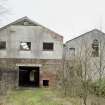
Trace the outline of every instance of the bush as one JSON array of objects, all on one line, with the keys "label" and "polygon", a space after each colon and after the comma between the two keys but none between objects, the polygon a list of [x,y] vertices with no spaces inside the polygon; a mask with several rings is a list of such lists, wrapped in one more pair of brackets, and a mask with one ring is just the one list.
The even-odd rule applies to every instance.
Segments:
[{"label": "bush", "polygon": [[93,83],[92,82],[90,88],[91,86],[91,90],[94,90],[90,92],[94,92],[92,93],[98,96],[105,96],[105,79],[102,80],[100,80],[102,81],[98,80]]}]

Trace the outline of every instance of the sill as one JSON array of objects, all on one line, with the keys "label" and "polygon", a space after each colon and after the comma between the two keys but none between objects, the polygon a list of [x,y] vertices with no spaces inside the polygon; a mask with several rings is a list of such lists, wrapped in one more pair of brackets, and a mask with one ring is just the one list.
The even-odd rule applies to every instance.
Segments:
[{"label": "sill", "polygon": [[53,50],[41,50],[44,51],[55,51]]},{"label": "sill", "polygon": [[25,51],[28,52],[26,51],[30,52],[33,50],[19,50],[21,51]]}]

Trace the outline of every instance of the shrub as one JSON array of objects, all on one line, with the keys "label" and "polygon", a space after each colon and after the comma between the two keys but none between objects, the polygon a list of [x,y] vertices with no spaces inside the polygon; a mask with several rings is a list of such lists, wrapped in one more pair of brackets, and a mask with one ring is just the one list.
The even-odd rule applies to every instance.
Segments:
[{"label": "shrub", "polygon": [[105,96],[105,79],[102,80],[100,80],[102,81],[98,80],[93,83],[92,82],[90,88],[91,86],[91,90],[94,90],[90,92],[94,92],[92,93],[98,96]]}]

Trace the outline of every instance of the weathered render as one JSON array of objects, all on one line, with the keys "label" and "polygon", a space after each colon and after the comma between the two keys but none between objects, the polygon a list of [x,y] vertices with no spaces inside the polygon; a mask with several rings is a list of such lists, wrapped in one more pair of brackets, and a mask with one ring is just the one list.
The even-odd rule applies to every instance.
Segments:
[{"label": "weathered render", "polygon": [[[0,74],[2,78],[1,77],[1,81],[6,80],[8,81],[8,84],[11,84],[11,87],[19,87],[19,68],[25,67],[26,68],[31,69],[29,68],[34,68],[39,70],[39,86],[43,86],[43,80],[48,80],[50,86],[54,85],[56,81],[56,74],[57,70],[61,69],[62,58],[63,48],[63,37],[54,32],[39,24],[33,21],[26,17],[24,17],[0,29],[0,41],[5,41],[6,43],[6,49],[1,49],[0,52],[0,68],[1,72]],[[29,42],[27,43],[32,45],[29,46],[31,46],[30,50],[21,50],[20,47],[20,43],[24,44],[25,42]],[[43,47],[43,43],[53,43],[53,50],[44,50]],[[23,41],[24,43],[22,43]]]},{"label": "weathered render", "polygon": [[[86,63],[87,67],[87,70],[89,78],[94,79],[92,80],[99,78],[100,74],[103,78],[104,77],[105,69],[105,33],[104,33],[101,31],[97,29],[95,29],[93,30],[88,32],[82,35],[80,35],[80,36],[68,41],[65,43],[64,52],[64,58],[69,61],[72,62],[74,61],[75,63],[76,60],[81,59],[81,62],[85,62],[83,61],[88,60],[86,61],[87,65]],[[96,50],[96,54],[95,52]],[[86,57],[87,55],[87,59]]]}]

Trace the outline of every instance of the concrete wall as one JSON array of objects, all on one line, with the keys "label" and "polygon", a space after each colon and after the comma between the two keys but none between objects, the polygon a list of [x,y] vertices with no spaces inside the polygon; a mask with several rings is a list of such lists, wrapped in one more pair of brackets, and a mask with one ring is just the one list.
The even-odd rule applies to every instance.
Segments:
[{"label": "concrete wall", "polygon": [[[0,31],[0,41],[6,41],[6,46],[7,44],[6,48],[7,46],[6,50],[0,50],[0,58],[25,58],[30,59],[28,58],[45,59],[62,59],[63,40],[63,38],[55,33],[48,30],[40,26],[28,26],[16,25],[12,25],[8,27],[7,28]],[[31,51],[21,51],[20,48],[20,43],[21,41],[26,42],[31,42]],[[53,42],[54,44],[54,50],[52,51],[43,51],[43,42]]]}]

